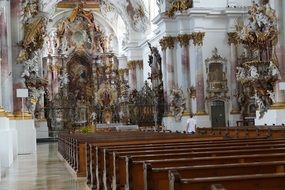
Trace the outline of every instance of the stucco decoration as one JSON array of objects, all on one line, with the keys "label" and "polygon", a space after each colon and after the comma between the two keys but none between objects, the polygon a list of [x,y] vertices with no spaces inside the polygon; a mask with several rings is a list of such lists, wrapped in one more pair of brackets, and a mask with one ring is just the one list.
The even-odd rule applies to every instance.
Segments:
[{"label": "stucco decoration", "polygon": [[248,22],[244,25],[242,22],[238,23],[236,27],[238,35],[238,41],[243,45],[247,52],[244,60],[237,68],[237,79],[244,88],[252,88],[252,92],[254,93],[253,97],[260,113],[260,118],[262,118],[266,112],[275,101],[274,92],[274,88],[276,81],[280,79],[280,75],[278,67],[278,62],[275,49],[278,39],[277,19],[275,11],[270,6],[267,1],[260,1],[260,3],[253,2],[253,3],[248,12],[249,16]]},{"label": "stucco decoration", "polygon": [[170,8],[165,14],[169,17],[173,17],[175,12],[181,12],[193,7],[193,0],[169,0],[170,4],[171,2],[171,6]]},{"label": "stucco decoration", "polygon": [[17,58],[17,63],[24,63],[24,70],[21,76],[25,79],[25,84],[28,89],[28,97],[26,102],[28,111],[34,115],[36,108],[39,103],[39,101],[45,92],[45,88],[47,85],[47,81],[41,77],[40,72],[41,57],[39,51],[43,48],[44,37],[46,34],[47,17],[40,11],[40,4],[39,0],[24,0],[22,3],[22,10],[23,34],[23,39],[18,43],[21,49]]},{"label": "stucco decoration", "polygon": [[170,110],[174,116],[176,121],[180,121],[182,117],[184,110],[185,110],[186,100],[184,96],[183,91],[181,88],[176,88],[178,87],[174,88],[173,88],[170,93]]},{"label": "stucco decoration", "polygon": [[122,18],[127,26],[130,25],[134,31],[141,32],[142,32],[146,31],[150,24],[150,22],[147,16],[147,11],[145,7],[144,2],[141,0],[109,0],[109,3],[115,7],[118,13]]},{"label": "stucco decoration", "polygon": [[[69,16],[58,23],[56,31],[54,35],[50,36],[52,42],[47,42],[47,46],[49,46],[48,43],[55,44],[54,46],[50,45],[52,49],[56,49],[55,52],[67,57],[76,49],[85,49],[90,54],[94,53],[92,52],[104,53],[108,52],[109,48],[109,38],[104,33],[100,27],[95,21],[93,13],[91,11],[83,9],[83,5],[79,4],[76,8],[74,8]],[[53,51],[54,50],[48,50]]]},{"label": "stucco decoration", "polygon": [[[129,29],[133,28],[133,30],[138,32],[142,32],[146,31],[150,24],[147,11],[145,4],[142,0],[103,0],[105,1],[100,1],[100,11],[102,15],[106,18],[111,21],[114,21],[111,19],[116,17],[114,16],[117,15],[121,16],[124,22],[126,27],[131,26]],[[58,2],[61,2],[58,0],[42,0],[43,4],[45,5],[44,8],[45,11],[48,11],[55,7]]]},{"label": "stucco decoration", "polygon": [[103,16],[110,22],[113,24],[116,24],[118,20],[118,16],[119,16],[117,11],[116,10],[116,9],[113,4],[110,3],[110,1],[101,1],[100,7],[100,11]]},{"label": "stucco decoration", "polygon": [[25,60],[24,66],[24,70],[21,76],[25,79],[25,83],[28,89],[27,107],[29,112],[33,114],[34,114],[35,109],[38,102],[45,92],[45,88],[47,85],[47,81],[39,76],[39,71],[40,71],[39,67],[40,61],[40,55],[38,51],[33,54],[33,58],[26,61]]},{"label": "stucco decoration", "polygon": [[46,35],[46,31],[47,19],[43,13],[40,13],[39,8],[39,4],[38,0],[25,0],[27,1],[23,1],[22,7],[22,11],[23,29],[24,32],[22,41],[19,42],[19,44],[22,49],[21,49],[16,62],[20,63],[27,60],[32,58],[32,53],[42,48],[44,40],[44,36]]}]

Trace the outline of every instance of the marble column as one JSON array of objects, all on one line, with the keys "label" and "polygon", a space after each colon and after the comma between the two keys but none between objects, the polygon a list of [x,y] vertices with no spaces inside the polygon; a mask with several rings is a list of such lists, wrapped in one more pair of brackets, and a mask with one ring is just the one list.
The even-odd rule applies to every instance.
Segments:
[{"label": "marble column", "polygon": [[181,55],[182,73],[182,88],[184,95],[186,98],[186,112],[192,112],[191,105],[191,98],[188,94],[188,90],[190,87],[191,82],[190,79],[190,62],[189,47],[189,43],[191,38],[191,34],[182,34],[184,35],[179,35],[177,38],[179,42],[182,49]]},{"label": "marble column", "polygon": [[285,17],[284,10],[285,6],[285,2],[283,1],[276,0],[274,1],[274,5],[278,18],[279,16],[278,23],[278,30],[280,31],[279,34],[278,38],[279,40],[276,46],[276,53],[278,61],[281,79],[276,83],[276,89],[275,87],[276,93],[276,101],[273,105],[273,107],[282,108],[284,109],[285,107],[285,95],[284,90],[280,90],[279,87],[279,82],[285,82],[285,67],[284,63],[285,59],[285,55],[284,51],[285,51],[284,45],[285,41],[285,31],[284,33],[285,27],[284,21]]},{"label": "marble column", "polygon": [[52,88],[54,95],[58,93],[59,87],[58,74],[62,65],[59,63],[61,62],[60,57],[56,56],[53,56],[52,59],[52,75],[53,90]]},{"label": "marble column", "polygon": [[133,60],[128,62],[129,74],[129,82],[130,90],[132,90],[136,89],[137,80],[136,71],[136,62],[137,61]]},{"label": "marble column", "polygon": [[237,84],[236,74],[237,60],[237,33],[235,32],[229,32],[228,35],[228,43],[230,46],[230,85],[231,91],[230,89],[231,97],[231,101],[232,107],[231,114],[239,114],[240,112],[237,99],[237,91],[238,93]]},{"label": "marble column", "polygon": [[[13,81],[12,74],[12,64],[11,57],[12,53],[11,48],[11,31],[10,24],[11,26],[10,15],[11,15],[10,10],[10,2],[8,1],[0,1],[0,51],[1,67],[0,72],[1,70],[0,81],[0,92],[1,90],[0,97],[1,101],[0,106],[4,107],[6,111],[12,111],[13,107],[13,86],[12,79]],[[4,92],[6,93],[1,93]]]},{"label": "marble column", "polygon": [[192,35],[193,43],[195,47],[196,51],[196,91],[197,97],[196,95],[197,109],[197,115],[205,115],[207,114],[205,110],[205,102],[204,83],[204,64],[203,60],[202,51],[203,40],[205,33],[203,32],[193,32]]},{"label": "marble column", "polygon": [[137,88],[138,90],[142,89],[142,88],[144,84],[143,71],[143,60],[139,60],[137,63],[136,67],[137,71]]},{"label": "marble column", "polygon": [[[21,75],[23,71],[23,64],[12,64],[12,68],[13,86],[13,111],[16,112],[21,112],[22,110],[22,103],[21,98],[16,97],[16,89],[19,89],[26,88],[25,83],[24,85],[24,80],[21,76]],[[13,53],[11,59],[11,63],[17,63],[17,59],[20,48],[17,44],[22,40],[23,34],[23,28],[21,24],[11,24],[11,50]],[[11,20],[11,23],[21,23],[20,18],[22,13],[21,8],[22,1],[20,0],[12,0],[10,1],[9,1],[11,8],[11,16],[9,16]]]},{"label": "marble column", "polygon": [[118,73],[120,81],[123,81],[124,79],[124,73],[125,73],[124,69],[118,69]]},{"label": "marble column", "polygon": [[[166,56],[165,63],[166,65],[167,81],[166,85],[168,86],[167,91],[167,103],[169,106],[170,102],[170,95],[171,91],[174,87],[175,83],[174,76],[174,64],[173,51],[176,38],[171,36],[167,36],[163,38],[166,48]],[[166,109],[169,110],[169,109],[170,108]]]},{"label": "marble column", "polygon": [[47,87],[49,92],[50,98],[49,96],[50,100],[52,100],[54,96],[53,89],[53,69],[51,61],[52,57],[50,56],[49,55],[46,59],[47,76],[48,83]]},{"label": "marble column", "polygon": [[167,74],[166,57],[166,45],[164,39],[162,38],[159,43],[160,43],[161,48],[162,52],[162,74],[163,88],[164,102],[164,109],[166,113],[168,108],[167,100],[168,92],[167,94],[168,89],[167,80]]},{"label": "marble column", "polygon": [[0,73],[1,71],[0,80],[0,110],[2,107],[2,67],[3,51],[3,26],[4,28],[3,24],[3,20],[4,16],[3,9],[0,9]]},{"label": "marble column", "polygon": [[124,82],[125,80],[128,84],[129,78],[129,70],[130,69],[126,68],[124,70]]}]

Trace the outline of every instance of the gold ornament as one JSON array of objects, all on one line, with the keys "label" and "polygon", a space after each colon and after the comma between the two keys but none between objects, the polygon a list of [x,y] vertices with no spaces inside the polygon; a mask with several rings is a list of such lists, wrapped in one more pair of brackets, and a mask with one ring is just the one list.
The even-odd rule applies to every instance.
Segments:
[{"label": "gold ornament", "polygon": [[180,43],[180,46],[183,47],[187,47],[189,45],[189,41],[192,39],[192,35],[190,34],[180,34],[182,35],[178,35],[177,38]]},{"label": "gold ornament", "polygon": [[193,43],[196,47],[197,44],[199,46],[203,45],[203,39],[205,35],[205,32],[193,32],[192,35]]}]

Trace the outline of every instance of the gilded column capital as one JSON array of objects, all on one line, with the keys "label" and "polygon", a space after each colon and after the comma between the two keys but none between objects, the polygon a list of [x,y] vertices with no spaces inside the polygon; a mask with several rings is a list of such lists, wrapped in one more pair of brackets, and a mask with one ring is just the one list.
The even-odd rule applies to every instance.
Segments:
[{"label": "gilded column capital", "polygon": [[162,50],[166,50],[166,44],[164,38],[160,39],[159,43],[162,49]]},{"label": "gilded column capital", "polygon": [[143,69],[143,60],[138,60],[136,64],[137,65],[139,69]]},{"label": "gilded column capital", "polygon": [[143,60],[130,60],[129,62],[128,60],[127,66],[128,64],[128,69],[135,69],[138,64],[138,66],[141,70],[143,67]]},{"label": "gilded column capital", "polygon": [[125,73],[125,69],[118,69],[118,72],[119,76],[123,76]]},{"label": "gilded column capital", "polygon": [[173,0],[171,3],[170,9],[164,13],[169,17],[173,17],[175,12],[179,11],[181,12],[193,7],[193,0]]},{"label": "gilded column capital", "polygon": [[201,46],[203,45],[203,41],[205,34],[205,32],[193,32],[192,35],[193,43],[196,47],[196,45]]},{"label": "gilded column capital", "polygon": [[230,32],[226,33],[228,34],[228,44],[231,45],[232,43],[236,45],[237,43],[238,45],[238,39],[237,32]]},{"label": "gilded column capital", "polygon": [[187,47],[189,45],[189,41],[192,39],[192,35],[190,34],[181,34],[177,36],[177,38],[179,42],[181,47]]},{"label": "gilded column capital", "polygon": [[167,36],[163,37],[160,41],[160,45],[161,45],[163,50],[165,50],[167,48],[171,49],[174,48],[174,44],[175,44],[176,37],[172,36]]},{"label": "gilded column capital", "polygon": [[48,71],[53,72],[54,71],[59,72],[62,68],[63,67],[59,64],[54,64],[52,65],[48,65]]}]

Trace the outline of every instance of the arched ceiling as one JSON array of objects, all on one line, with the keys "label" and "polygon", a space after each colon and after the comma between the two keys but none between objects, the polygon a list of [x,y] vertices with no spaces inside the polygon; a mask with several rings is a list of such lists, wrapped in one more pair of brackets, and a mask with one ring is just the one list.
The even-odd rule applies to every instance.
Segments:
[{"label": "arched ceiling", "polygon": [[[79,1],[73,0],[42,0],[43,10],[45,12],[49,12],[55,8],[58,3],[62,4],[61,8],[70,8],[74,7],[77,3],[82,3],[88,8],[92,8],[103,15],[107,19],[111,22],[116,22],[116,18],[120,15],[124,22],[129,32],[133,30],[137,32],[145,32],[148,28],[150,26],[150,22],[148,16],[148,10],[147,10],[143,0],[87,0],[83,1],[77,0]],[[68,7],[69,3],[72,6]],[[117,23],[112,23],[115,24]]]}]

